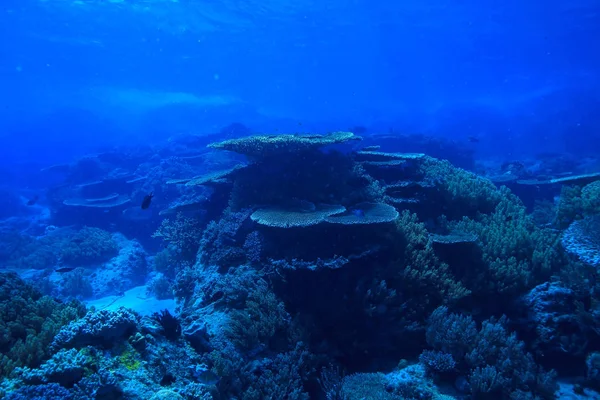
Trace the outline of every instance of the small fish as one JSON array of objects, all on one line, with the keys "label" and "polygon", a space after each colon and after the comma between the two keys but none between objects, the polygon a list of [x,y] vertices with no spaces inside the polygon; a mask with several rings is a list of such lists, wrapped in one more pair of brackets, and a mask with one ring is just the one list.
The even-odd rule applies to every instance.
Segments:
[{"label": "small fish", "polygon": [[480,142],[479,138],[478,138],[474,136],[470,136],[466,139],[470,142],[473,143],[478,143]]},{"label": "small fish", "polygon": [[84,239],[80,238],[73,238],[71,241],[71,242],[76,244],[80,244],[84,242]]},{"label": "small fish", "polygon": [[76,267],[62,267],[55,269],[55,272],[62,273],[67,273],[72,271],[76,269]]},{"label": "small fish", "polygon": [[145,209],[144,210],[149,208],[153,197],[153,192],[152,192],[145,196],[141,204],[141,209]]},{"label": "small fish", "polygon": [[39,199],[39,196],[35,195],[34,197],[30,199],[27,203],[27,206],[32,206],[36,204]]}]

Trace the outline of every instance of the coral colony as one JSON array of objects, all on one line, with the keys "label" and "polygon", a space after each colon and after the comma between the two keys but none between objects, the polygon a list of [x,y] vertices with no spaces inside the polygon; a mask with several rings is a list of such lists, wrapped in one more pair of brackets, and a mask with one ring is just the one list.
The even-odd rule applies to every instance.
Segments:
[{"label": "coral colony", "polygon": [[[350,132],[336,132],[324,135],[258,135],[201,145],[193,141],[169,144],[160,149],[100,153],[44,169],[43,174],[63,176],[61,183],[48,189],[45,197],[51,216],[23,229],[3,229],[0,257],[8,272],[0,273],[0,397],[7,399],[238,399],[242,400],[277,399],[555,399],[569,386],[574,396],[600,388],[600,299],[596,269],[600,263],[600,182],[597,174],[562,177],[523,176],[525,169],[506,166],[485,178],[423,153],[385,152],[372,136],[369,142]],[[561,191],[558,204],[531,199],[533,185],[539,193]],[[38,198],[29,207],[42,207]],[[564,378],[580,377],[568,384]]]}]

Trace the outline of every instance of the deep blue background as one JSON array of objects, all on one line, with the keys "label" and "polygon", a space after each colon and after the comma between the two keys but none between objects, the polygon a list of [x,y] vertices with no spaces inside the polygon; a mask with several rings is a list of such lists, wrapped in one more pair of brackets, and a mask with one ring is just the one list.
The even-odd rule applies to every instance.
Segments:
[{"label": "deep blue background", "polygon": [[152,142],[183,133],[210,133],[234,121],[262,131],[319,131],[363,125],[373,130],[429,133],[464,140],[470,135],[480,138],[479,155],[515,157],[520,154],[551,151],[593,154],[600,151],[600,1],[502,1],[480,0],[451,1],[295,0],[207,1],[3,0],[0,7],[0,153],[2,167],[16,170],[29,161],[41,164],[58,162],[103,145]]}]

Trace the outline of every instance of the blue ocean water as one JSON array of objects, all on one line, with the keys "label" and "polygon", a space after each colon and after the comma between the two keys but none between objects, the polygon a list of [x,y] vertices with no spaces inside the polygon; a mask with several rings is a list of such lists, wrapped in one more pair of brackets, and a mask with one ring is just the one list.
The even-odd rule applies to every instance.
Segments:
[{"label": "blue ocean water", "polygon": [[597,269],[600,264],[600,2],[594,0],[532,2],[479,0],[383,1],[18,0],[2,0],[0,14],[0,399],[437,399],[536,399],[600,397],[600,304]]}]

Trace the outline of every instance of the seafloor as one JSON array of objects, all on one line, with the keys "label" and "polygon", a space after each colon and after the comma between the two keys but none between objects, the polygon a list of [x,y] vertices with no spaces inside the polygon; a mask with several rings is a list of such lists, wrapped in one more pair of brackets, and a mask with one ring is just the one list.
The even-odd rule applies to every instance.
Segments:
[{"label": "seafloor", "polygon": [[451,144],[430,138],[336,132],[324,135],[245,136],[224,141],[216,137],[183,137],[160,146],[116,149],[44,168],[37,178],[49,184],[42,194],[3,188],[0,257],[0,399],[244,399],[509,399],[600,398],[600,295],[597,272],[600,261],[600,175],[568,157],[481,163]]}]

